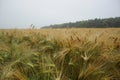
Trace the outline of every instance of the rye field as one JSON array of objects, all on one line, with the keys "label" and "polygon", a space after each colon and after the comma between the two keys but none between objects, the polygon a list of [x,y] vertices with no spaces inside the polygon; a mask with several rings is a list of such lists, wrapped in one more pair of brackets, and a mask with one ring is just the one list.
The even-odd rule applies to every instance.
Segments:
[{"label": "rye field", "polygon": [[8,29],[0,30],[0,80],[120,80],[120,28],[81,28],[76,29],[72,28],[74,29]]}]

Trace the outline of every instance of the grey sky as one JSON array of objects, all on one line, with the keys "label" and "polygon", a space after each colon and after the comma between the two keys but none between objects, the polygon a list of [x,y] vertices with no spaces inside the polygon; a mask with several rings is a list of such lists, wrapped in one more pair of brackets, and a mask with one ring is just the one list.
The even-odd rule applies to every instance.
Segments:
[{"label": "grey sky", "polygon": [[47,25],[60,23],[71,22],[83,20],[97,18],[117,17],[120,16],[120,0],[0,0],[0,28],[27,28],[31,25],[29,24],[33,24],[38,27],[39,27]]}]

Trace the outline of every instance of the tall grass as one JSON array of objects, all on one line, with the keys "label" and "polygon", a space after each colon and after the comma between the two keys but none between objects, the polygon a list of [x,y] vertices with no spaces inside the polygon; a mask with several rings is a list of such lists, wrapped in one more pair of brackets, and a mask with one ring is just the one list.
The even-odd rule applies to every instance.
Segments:
[{"label": "tall grass", "polygon": [[35,29],[29,29],[27,30],[0,30],[0,80],[119,80],[120,78],[120,29],[43,29],[39,30]]}]

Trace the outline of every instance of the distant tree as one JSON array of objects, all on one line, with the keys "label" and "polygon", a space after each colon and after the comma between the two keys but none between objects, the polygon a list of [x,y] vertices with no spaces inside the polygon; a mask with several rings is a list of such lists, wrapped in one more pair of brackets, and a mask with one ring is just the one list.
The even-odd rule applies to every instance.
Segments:
[{"label": "distant tree", "polygon": [[30,26],[31,29],[35,29],[35,27],[32,23]]},{"label": "distant tree", "polygon": [[[52,25],[43,27],[44,28],[50,28],[48,27],[55,28],[73,28],[71,27],[76,28],[100,28],[113,27],[120,28],[120,17],[114,17],[116,18],[111,18],[99,19],[97,18],[83,21],[78,21],[73,23],[71,22],[67,23],[59,24]],[[32,26],[33,26],[33,25],[32,24]]]}]

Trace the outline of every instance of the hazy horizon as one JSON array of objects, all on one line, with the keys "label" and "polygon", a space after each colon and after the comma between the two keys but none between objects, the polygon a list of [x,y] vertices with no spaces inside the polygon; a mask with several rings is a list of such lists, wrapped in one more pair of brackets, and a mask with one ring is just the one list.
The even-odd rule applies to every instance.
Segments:
[{"label": "hazy horizon", "polygon": [[73,22],[78,21],[91,19],[98,18],[103,18],[116,17],[120,17],[120,0],[0,0],[0,28],[29,28],[31,24],[33,24],[38,28],[49,25],[54,24],[58,24],[62,23]]}]

